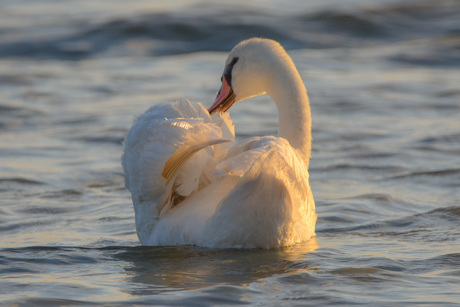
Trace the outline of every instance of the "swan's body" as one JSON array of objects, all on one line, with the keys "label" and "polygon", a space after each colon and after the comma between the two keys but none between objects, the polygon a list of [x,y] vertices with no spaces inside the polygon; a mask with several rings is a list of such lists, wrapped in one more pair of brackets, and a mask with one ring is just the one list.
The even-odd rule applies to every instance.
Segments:
[{"label": "swan's body", "polygon": [[253,137],[234,144],[234,128],[227,113],[216,113],[211,115],[199,104],[195,106],[184,100],[171,104],[154,106],[142,115],[132,127],[126,139],[123,160],[126,187],[131,191],[135,211],[137,232],[142,245],[196,245],[214,247],[257,247],[268,248],[289,245],[306,240],[315,235],[316,217],[314,199],[310,189],[308,171],[311,143],[311,122],[309,101],[304,85],[291,59],[280,45],[274,41],[262,39],[252,39],[238,44],[231,52],[227,61],[221,90],[215,103],[208,112],[225,111],[236,101],[267,92],[276,103],[279,113],[279,136]]}]

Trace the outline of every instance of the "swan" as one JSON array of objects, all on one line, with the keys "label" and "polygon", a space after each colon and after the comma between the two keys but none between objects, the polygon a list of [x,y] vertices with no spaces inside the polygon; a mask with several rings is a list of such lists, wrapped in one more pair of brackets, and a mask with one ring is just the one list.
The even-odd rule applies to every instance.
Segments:
[{"label": "swan", "polygon": [[[273,248],[291,245],[310,239],[315,233],[316,216],[314,199],[310,188],[308,170],[311,148],[311,114],[307,91],[292,60],[280,44],[270,39],[254,38],[240,42],[229,53],[221,80],[222,84],[215,101],[207,111],[201,104],[192,105],[188,100],[182,99],[170,104],[154,105],[136,120],[126,136],[122,161],[126,187],[131,193],[135,214],[136,229],[141,244],[152,246],[177,245],[191,245],[220,248]],[[272,136],[252,137],[235,143],[234,127],[227,111],[236,102],[265,93],[269,95],[276,104],[279,115],[279,126],[278,137]]]}]

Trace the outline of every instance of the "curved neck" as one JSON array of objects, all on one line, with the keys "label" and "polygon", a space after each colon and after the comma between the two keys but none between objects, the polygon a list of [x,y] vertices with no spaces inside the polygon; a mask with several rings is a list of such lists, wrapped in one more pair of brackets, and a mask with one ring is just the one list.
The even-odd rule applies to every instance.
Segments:
[{"label": "curved neck", "polygon": [[288,140],[292,147],[296,148],[302,155],[308,168],[311,152],[311,113],[308,95],[300,76],[291,59],[285,60],[283,65],[277,69],[277,73],[272,77],[267,93],[274,101],[277,107],[279,116],[279,127],[278,136]]}]

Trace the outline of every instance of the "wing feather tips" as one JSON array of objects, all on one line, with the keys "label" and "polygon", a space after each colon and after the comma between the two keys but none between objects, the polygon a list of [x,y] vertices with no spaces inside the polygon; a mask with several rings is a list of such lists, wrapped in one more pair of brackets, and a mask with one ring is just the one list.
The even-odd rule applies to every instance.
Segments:
[{"label": "wing feather tips", "polygon": [[176,150],[174,153],[166,162],[163,169],[162,175],[167,181],[167,185],[175,177],[183,165],[197,152],[207,147],[215,145],[234,141],[231,139],[213,139],[200,144],[192,146],[186,144]]}]

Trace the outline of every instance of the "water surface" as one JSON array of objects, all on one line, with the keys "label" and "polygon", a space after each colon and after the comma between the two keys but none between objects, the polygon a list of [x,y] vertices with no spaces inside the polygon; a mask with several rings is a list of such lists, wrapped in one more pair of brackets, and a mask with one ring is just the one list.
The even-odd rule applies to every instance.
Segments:
[{"label": "water surface", "polygon": [[[358,305],[453,305],[460,302],[460,21],[459,1],[292,1],[289,6],[277,1],[253,2],[237,1],[226,7],[205,1],[88,1],[2,1],[0,11],[0,303],[7,305],[87,305],[105,303],[112,306],[153,304],[168,305]],[[313,150],[309,176],[318,211],[317,236],[309,242],[277,250],[218,250],[195,247],[141,247],[137,239],[130,196],[124,187],[120,159],[123,139],[134,118],[153,104],[184,98],[210,105],[219,87],[225,56],[234,44],[253,35],[277,39],[288,49],[299,69],[311,99],[313,123]],[[277,112],[267,96],[233,106],[231,112],[239,137],[277,133]]]}]

